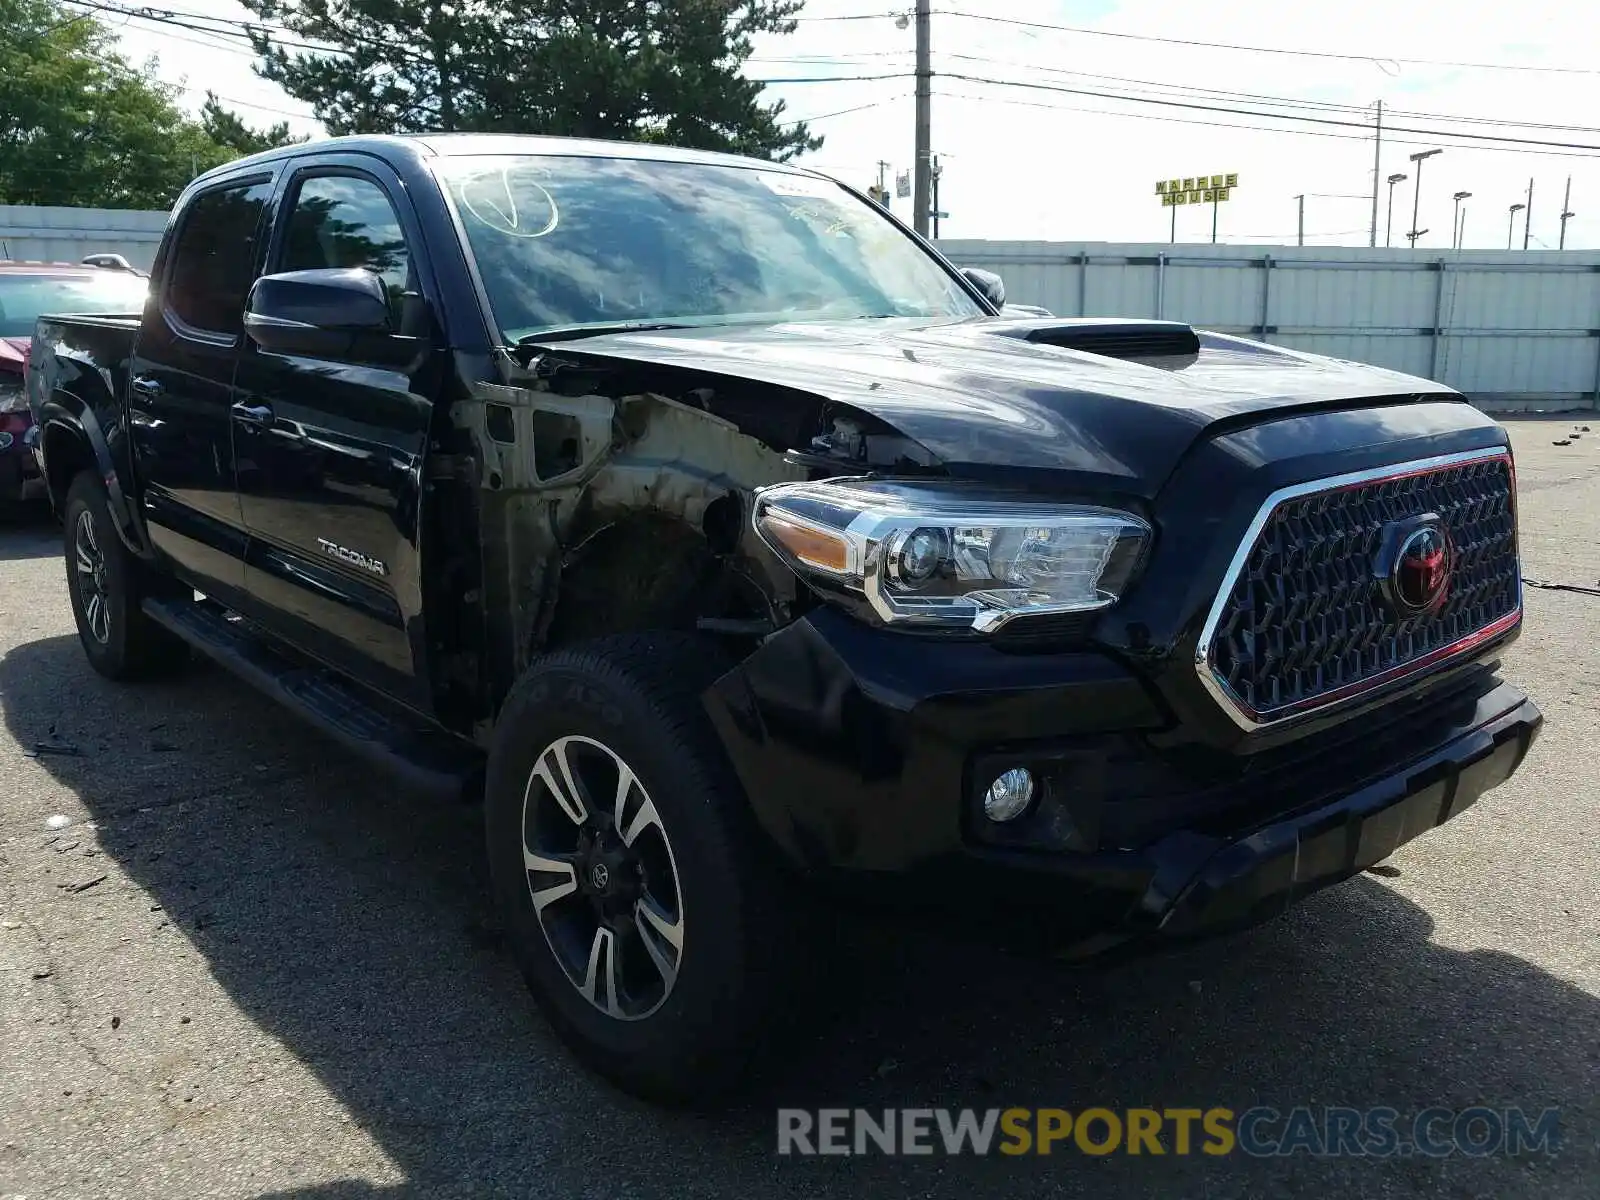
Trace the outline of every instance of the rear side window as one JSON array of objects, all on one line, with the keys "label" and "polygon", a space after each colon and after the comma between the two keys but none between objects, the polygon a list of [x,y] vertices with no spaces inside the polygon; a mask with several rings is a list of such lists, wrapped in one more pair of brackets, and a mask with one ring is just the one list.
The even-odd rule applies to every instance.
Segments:
[{"label": "rear side window", "polygon": [[270,180],[202,193],[192,200],[179,231],[166,274],[165,305],[184,325],[202,331],[234,336],[240,330],[246,294],[253,277],[257,236],[261,215],[271,193]]},{"label": "rear side window", "polygon": [[410,259],[398,217],[383,188],[373,180],[344,174],[308,177],[299,188],[288,222],[278,271],[291,271],[328,268],[365,268],[383,279],[398,328],[401,323],[403,294],[410,289]]}]

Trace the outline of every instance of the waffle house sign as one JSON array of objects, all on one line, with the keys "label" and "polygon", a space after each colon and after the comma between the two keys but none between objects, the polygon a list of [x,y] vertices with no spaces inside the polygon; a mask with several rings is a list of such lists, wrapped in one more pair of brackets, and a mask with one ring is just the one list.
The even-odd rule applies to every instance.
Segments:
[{"label": "waffle house sign", "polygon": [[1215,204],[1229,200],[1232,189],[1238,185],[1238,175],[1234,173],[1203,176],[1175,178],[1156,181],[1155,189],[1163,205],[1168,207],[1192,204]]}]

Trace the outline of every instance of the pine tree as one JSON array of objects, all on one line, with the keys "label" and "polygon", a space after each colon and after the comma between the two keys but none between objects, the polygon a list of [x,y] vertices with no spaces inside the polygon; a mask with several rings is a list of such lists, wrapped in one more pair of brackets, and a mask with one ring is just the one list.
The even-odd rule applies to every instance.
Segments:
[{"label": "pine tree", "polygon": [[[479,0],[243,0],[267,24],[253,33],[262,75],[311,106],[331,132],[395,133],[464,130],[535,133],[656,141],[784,159],[822,144],[802,122],[783,123],[783,103],[762,104],[761,85],[740,74],[757,33],[792,33],[802,0],[526,0],[516,4]],[[328,53],[308,50],[307,42],[329,47]]]}]

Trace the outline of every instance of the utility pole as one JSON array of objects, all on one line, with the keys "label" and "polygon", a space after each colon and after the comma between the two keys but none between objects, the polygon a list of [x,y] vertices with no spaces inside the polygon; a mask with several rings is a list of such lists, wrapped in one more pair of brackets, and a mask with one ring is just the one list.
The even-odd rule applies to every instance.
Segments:
[{"label": "utility pole", "polygon": [[879,195],[884,197],[884,207],[888,207],[887,198],[889,194],[886,185],[886,178],[891,164],[884,160],[878,160],[877,164],[878,170],[878,183]]},{"label": "utility pole", "polygon": [[[1383,103],[1381,99],[1377,101],[1377,119],[1376,124],[1371,219],[1369,246],[1375,248],[1378,223],[1379,191],[1381,172],[1381,148]],[[1392,204],[1392,183],[1390,191]]]},{"label": "utility pole", "polygon": [[916,26],[914,210],[914,229],[925,238],[929,233],[931,185],[931,0],[916,0],[915,20]]},{"label": "utility pole", "polygon": [[1525,224],[1523,249],[1528,250],[1531,232],[1531,221],[1532,201],[1534,186],[1534,180],[1530,177],[1525,208]]},{"label": "utility pole", "polygon": [[1462,249],[1464,245],[1464,232],[1467,209],[1463,207],[1459,217],[1456,241],[1456,245],[1458,250]]},{"label": "utility pole", "polygon": [[1305,195],[1301,194],[1296,197],[1298,205],[1297,245],[1304,247],[1304,205]]},{"label": "utility pole", "polygon": [[1560,220],[1560,235],[1558,249],[1564,250],[1566,225],[1568,220],[1575,215],[1570,209],[1571,175],[1568,176]]}]

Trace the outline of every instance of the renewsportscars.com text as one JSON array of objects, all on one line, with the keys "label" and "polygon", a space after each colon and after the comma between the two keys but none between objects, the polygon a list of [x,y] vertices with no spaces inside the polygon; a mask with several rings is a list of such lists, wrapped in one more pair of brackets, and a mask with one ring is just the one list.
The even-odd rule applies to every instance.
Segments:
[{"label": "renewsportscars.com text", "polygon": [[1406,1115],[1393,1108],[1297,1107],[1287,1110],[1258,1106],[1238,1111],[1224,1107],[1127,1108],[887,1109],[778,1109],[777,1148],[779,1155],[1050,1155],[1054,1153],[1091,1155],[1155,1155],[1366,1157],[1482,1157],[1556,1152],[1560,1143],[1559,1110],[1476,1107],[1457,1109],[1434,1107]]}]

